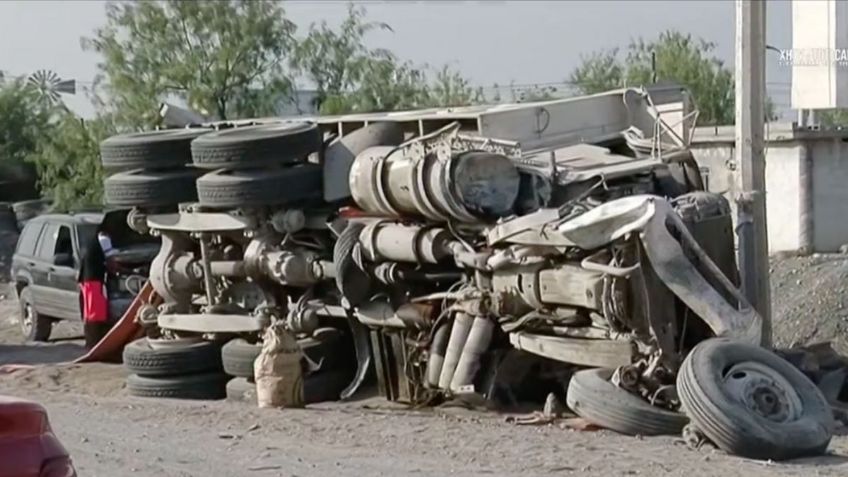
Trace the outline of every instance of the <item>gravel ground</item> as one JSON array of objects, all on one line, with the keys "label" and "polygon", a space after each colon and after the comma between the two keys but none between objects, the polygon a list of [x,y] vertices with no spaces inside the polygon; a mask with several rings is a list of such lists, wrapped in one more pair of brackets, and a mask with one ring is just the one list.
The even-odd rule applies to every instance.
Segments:
[{"label": "gravel ground", "polygon": [[[848,436],[835,436],[828,456],[779,464],[750,461],[726,455],[713,449],[690,450],[673,438],[631,438],[604,431],[576,431],[558,423],[535,428],[506,423],[502,415],[454,409],[414,411],[391,405],[378,398],[345,404],[333,403],[312,406],[307,410],[270,411],[232,403],[141,399],[127,396],[123,384],[125,373],[120,366],[103,364],[59,365],[82,354],[79,326],[64,324],[55,329],[58,340],[42,345],[22,344],[17,323],[18,307],[10,286],[0,284],[0,363],[53,363],[0,376],[0,393],[32,398],[46,405],[57,434],[72,454],[81,476],[133,475],[142,477],[255,475],[264,476],[409,475],[640,475],[697,476],[848,475]],[[772,276],[775,340],[781,346],[833,340],[838,351],[848,353],[848,311],[844,297],[848,291],[848,257],[837,255],[773,259]]]}]

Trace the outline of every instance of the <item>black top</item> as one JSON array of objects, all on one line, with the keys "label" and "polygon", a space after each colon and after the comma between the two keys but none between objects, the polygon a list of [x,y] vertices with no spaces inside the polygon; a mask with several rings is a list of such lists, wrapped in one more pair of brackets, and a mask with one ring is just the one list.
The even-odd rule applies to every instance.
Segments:
[{"label": "black top", "polygon": [[106,271],[106,258],[96,234],[90,239],[81,264],[78,277],[78,282],[91,281],[105,281]]}]

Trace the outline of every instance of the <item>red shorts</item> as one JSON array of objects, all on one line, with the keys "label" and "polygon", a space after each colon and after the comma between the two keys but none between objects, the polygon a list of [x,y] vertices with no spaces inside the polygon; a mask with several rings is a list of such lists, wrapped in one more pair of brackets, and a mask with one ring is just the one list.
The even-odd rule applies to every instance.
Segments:
[{"label": "red shorts", "polygon": [[108,301],[104,293],[102,281],[84,281],[80,285],[83,307],[82,311],[83,321],[87,323],[101,323],[108,321]]}]

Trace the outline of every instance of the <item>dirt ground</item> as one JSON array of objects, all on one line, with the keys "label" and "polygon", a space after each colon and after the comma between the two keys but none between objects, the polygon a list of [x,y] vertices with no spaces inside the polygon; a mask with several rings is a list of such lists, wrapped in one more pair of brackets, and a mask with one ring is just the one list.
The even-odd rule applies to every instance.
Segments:
[{"label": "dirt ground", "polygon": [[[563,422],[542,426],[518,426],[508,423],[503,415],[458,409],[408,410],[375,397],[345,404],[331,403],[315,405],[305,410],[261,410],[248,405],[219,401],[147,400],[128,396],[123,387],[125,373],[120,366],[104,364],[71,365],[51,364],[0,376],[0,393],[36,399],[47,407],[55,432],[70,451],[81,477],[128,475],[143,477],[216,476],[458,475],[527,476],[567,475],[728,476],[836,476],[848,474],[848,436],[835,436],[827,456],[784,463],[756,462],[729,456],[708,447],[692,451],[673,437],[635,438],[604,431],[582,431],[569,428]],[[57,330],[61,340],[38,346],[21,344],[16,319],[18,306],[10,289],[0,287],[0,363],[57,363],[74,358],[83,352],[78,327],[64,326]]]}]

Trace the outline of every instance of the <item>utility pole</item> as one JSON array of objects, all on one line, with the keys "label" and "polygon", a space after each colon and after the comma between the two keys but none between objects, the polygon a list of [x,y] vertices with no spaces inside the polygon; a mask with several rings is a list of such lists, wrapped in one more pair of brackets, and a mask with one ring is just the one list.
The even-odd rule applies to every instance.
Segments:
[{"label": "utility pole", "polygon": [[765,41],[766,2],[761,0],[736,0],[735,85],[735,147],[736,161],[740,168],[742,191],[737,198],[737,228],[742,289],[748,300],[763,318],[762,346],[771,347],[772,337],[766,210],[766,197],[764,143]]}]

